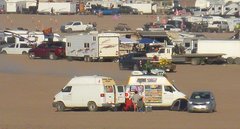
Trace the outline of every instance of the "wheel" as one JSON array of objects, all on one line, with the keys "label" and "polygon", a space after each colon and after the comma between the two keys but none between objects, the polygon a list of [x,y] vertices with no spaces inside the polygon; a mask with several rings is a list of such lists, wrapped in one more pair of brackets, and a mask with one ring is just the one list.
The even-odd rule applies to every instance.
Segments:
[{"label": "wheel", "polygon": [[56,57],[55,53],[50,53],[49,55],[49,59],[52,60],[56,60],[57,59],[57,55]]},{"label": "wheel", "polygon": [[6,54],[8,53],[4,50],[0,53],[2,54]]},{"label": "wheel", "polygon": [[66,32],[68,33],[71,33],[72,31],[72,29],[70,28],[69,29],[68,28]]},{"label": "wheel", "polygon": [[92,57],[88,57],[88,62],[92,62],[93,61]]},{"label": "wheel", "polygon": [[234,63],[239,65],[240,63],[240,57],[238,57],[234,59]]},{"label": "wheel", "polygon": [[22,55],[26,55],[27,53],[28,52],[24,51],[23,50]]},{"label": "wheel", "polygon": [[193,65],[200,65],[201,61],[201,59],[197,58],[192,58],[191,63]]},{"label": "wheel", "polygon": [[133,70],[139,70],[139,68],[137,64],[136,63],[133,67]]},{"label": "wheel", "polygon": [[96,103],[91,101],[92,102],[88,102],[88,110],[92,112],[93,112],[97,111],[98,107],[97,107]]},{"label": "wheel", "polygon": [[234,63],[234,59],[232,57],[228,57],[226,61],[227,61],[227,64],[233,64]]},{"label": "wheel", "polygon": [[30,52],[29,55],[29,59],[34,59],[35,58],[35,54],[32,52]]},{"label": "wheel", "polygon": [[61,112],[65,110],[65,105],[61,102],[57,102],[56,107],[58,112]]}]

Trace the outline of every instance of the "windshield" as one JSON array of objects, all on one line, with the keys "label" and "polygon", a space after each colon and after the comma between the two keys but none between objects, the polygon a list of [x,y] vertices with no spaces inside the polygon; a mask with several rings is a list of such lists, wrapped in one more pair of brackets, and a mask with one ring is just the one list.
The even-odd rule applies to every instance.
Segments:
[{"label": "windshield", "polygon": [[210,93],[208,92],[194,92],[191,97],[191,99],[210,99]]}]

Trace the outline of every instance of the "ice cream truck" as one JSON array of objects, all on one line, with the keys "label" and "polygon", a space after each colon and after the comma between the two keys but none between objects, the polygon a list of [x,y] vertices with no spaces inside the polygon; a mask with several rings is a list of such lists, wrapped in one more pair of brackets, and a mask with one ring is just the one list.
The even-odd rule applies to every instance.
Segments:
[{"label": "ice cream truck", "polygon": [[125,97],[126,97],[124,110],[128,110],[131,109],[132,105],[131,101],[131,97],[133,96],[135,91],[138,91],[138,94],[143,97],[143,100],[146,106],[157,107],[170,107],[171,110],[184,110],[186,107],[187,102],[186,95],[178,90],[166,77],[158,74],[151,75],[149,74],[144,74],[143,72],[139,71],[133,71],[131,76],[129,78],[128,85],[126,86]]}]

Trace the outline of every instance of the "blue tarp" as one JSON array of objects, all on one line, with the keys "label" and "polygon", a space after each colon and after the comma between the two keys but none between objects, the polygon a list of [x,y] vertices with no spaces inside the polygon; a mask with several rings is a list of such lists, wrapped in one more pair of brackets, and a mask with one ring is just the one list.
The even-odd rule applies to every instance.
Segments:
[{"label": "blue tarp", "polygon": [[151,38],[143,38],[139,40],[139,43],[147,44],[154,43],[159,43],[159,41]]},{"label": "blue tarp", "polygon": [[138,43],[138,41],[131,39],[123,37],[121,37],[120,40],[121,43],[125,44],[129,44]]}]

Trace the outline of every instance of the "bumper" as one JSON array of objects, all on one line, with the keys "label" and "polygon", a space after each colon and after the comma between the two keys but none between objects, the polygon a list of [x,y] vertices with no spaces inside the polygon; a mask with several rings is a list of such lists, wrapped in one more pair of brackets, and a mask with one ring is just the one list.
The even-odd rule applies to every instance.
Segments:
[{"label": "bumper", "polygon": [[211,108],[213,108],[209,105],[188,105],[188,111],[193,112],[208,112],[212,110]]},{"label": "bumper", "polygon": [[120,107],[122,105],[120,103],[116,104],[112,103],[106,103],[102,104],[102,107]]}]

